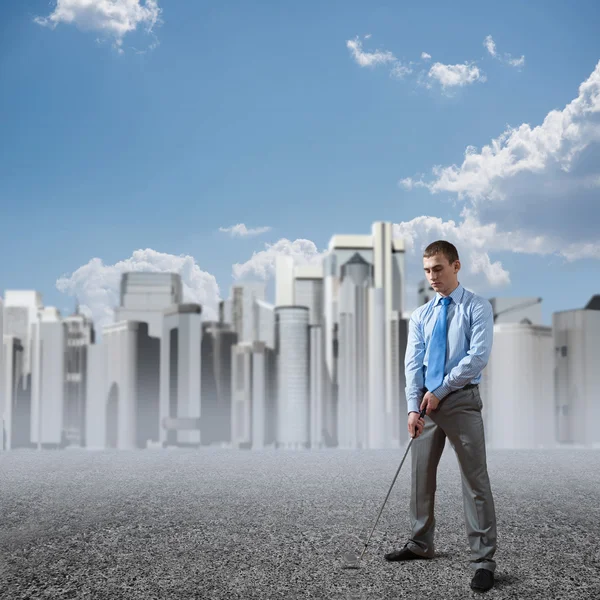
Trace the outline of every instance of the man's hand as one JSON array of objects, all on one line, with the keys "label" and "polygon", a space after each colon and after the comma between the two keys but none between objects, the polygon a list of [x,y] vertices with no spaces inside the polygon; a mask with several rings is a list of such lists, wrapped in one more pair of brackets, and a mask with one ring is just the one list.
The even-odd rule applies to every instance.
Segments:
[{"label": "man's hand", "polygon": [[420,418],[420,413],[416,412],[410,412],[408,416],[408,427],[409,435],[413,438],[417,437],[422,433],[424,426],[424,419]]},{"label": "man's hand", "polygon": [[423,408],[426,408],[426,415],[430,416],[429,415],[438,408],[439,404],[439,399],[431,392],[427,391],[424,396],[420,406],[420,410],[423,410]]}]

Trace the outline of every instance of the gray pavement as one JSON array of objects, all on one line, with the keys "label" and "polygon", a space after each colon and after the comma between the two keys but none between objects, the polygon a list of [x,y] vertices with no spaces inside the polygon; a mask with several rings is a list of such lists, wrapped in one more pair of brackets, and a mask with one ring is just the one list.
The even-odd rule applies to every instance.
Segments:
[{"label": "gray pavement", "polygon": [[[410,456],[404,465],[358,571],[341,569],[343,552],[361,551],[404,451],[318,451],[152,450],[133,452],[44,451],[23,450],[0,454],[0,598],[10,600],[51,598],[128,599],[233,599],[260,598],[379,599],[410,598],[461,599],[480,596],[470,590],[469,552],[464,523],[459,469],[452,448],[447,446],[440,465],[436,500],[437,556],[433,561],[386,563],[382,554],[402,545],[408,536]],[[488,465],[497,509],[498,539],[496,587],[483,596],[493,598],[594,600],[600,598],[600,450],[549,450],[545,451],[488,451]]]}]

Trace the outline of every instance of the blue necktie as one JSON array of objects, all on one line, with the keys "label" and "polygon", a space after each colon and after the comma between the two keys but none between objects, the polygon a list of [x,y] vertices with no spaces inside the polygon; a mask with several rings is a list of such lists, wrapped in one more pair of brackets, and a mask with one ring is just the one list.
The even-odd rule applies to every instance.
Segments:
[{"label": "blue necktie", "polygon": [[450,297],[443,297],[440,302],[441,304],[440,311],[432,333],[425,383],[427,390],[433,391],[439,387],[443,382],[446,359],[447,339],[447,308],[450,301]]}]

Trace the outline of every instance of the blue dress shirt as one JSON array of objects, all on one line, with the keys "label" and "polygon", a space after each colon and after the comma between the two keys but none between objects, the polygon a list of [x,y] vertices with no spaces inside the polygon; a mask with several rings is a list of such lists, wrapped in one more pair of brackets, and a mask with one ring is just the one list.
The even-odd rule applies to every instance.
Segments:
[{"label": "blue dress shirt", "polygon": [[[491,352],[493,340],[493,310],[490,302],[466,289],[460,284],[450,295],[451,301],[448,306],[447,351],[443,383],[435,390],[430,390],[440,401],[450,393],[459,389],[470,383],[480,383],[481,373],[487,364]],[[406,395],[408,412],[418,411],[426,389],[424,384],[429,352],[429,344],[440,307],[441,295],[437,294],[432,300],[416,309],[410,317],[407,348],[405,357]]]}]

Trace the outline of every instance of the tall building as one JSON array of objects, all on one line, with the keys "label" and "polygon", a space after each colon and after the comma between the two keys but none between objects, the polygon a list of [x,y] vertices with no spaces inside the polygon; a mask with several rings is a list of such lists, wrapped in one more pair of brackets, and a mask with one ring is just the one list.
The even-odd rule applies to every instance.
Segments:
[{"label": "tall building", "polygon": [[256,322],[258,323],[257,330],[257,341],[264,342],[268,348],[274,349],[275,345],[275,306],[272,304],[262,300],[255,299],[254,305]]},{"label": "tall building", "polygon": [[32,325],[38,321],[38,315],[43,308],[41,295],[38,291],[22,290],[6,290],[4,300],[3,328],[4,334],[12,338],[14,344],[21,346],[19,368],[14,385],[14,395],[11,407],[10,435],[11,441],[11,448],[28,447],[32,446],[31,436],[33,367],[32,362]]},{"label": "tall building", "polygon": [[231,387],[232,377],[232,348],[237,342],[237,335],[229,323],[221,322],[203,322],[202,327],[201,376],[201,439],[203,445],[231,443],[232,391]]},{"label": "tall building", "polygon": [[232,401],[231,424],[231,442],[233,447],[249,449],[252,445],[252,352],[253,344],[248,342],[240,342],[232,347]]},{"label": "tall building", "polygon": [[339,322],[338,337],[339,343],[338,366],[339,397],[344,399],[343,405],[339,406],[338,417],[338,445],[343,448],[369,448],[369,429],[373,426],[372,418],[380,416],[370,414],[369,407],[369,330],[369,295],[373,282],[373,266],[366,261],[356,252],[341,268],[341,283],[339,291]]},{"label": "tall building", "polygon": [[324,293],[323,264],[318,265],[296,265],[293,269],[293,293],[291,305],[307,307],[309,314],[309,355],[310,359],[309,372],[309,412],[310,418],[309,441],[311,449],[324,447],[327,436],[327,430],[324,426],[325,413],[327,400],[331,397],[331,390],[325,378],[325,364],[324,360],[325,342],[322,334],[324,319]]},{"label": "tall building", "polygon": [[600,295],[594,295],[583,309],[561,311],[553,314],[555,403],[557,415],[557,433],[558,443],[589,447],[600,447],[600,405],[596,381],[596,376],[600,362]]},{"label": "tall building", "polygon": [[278,391],[277,396],[277,445],[284,448],[295,449],[307,448],[310,444],[309,435],[310,429],[309,402],[309,309],[302,306],[277,306],[276,311],[276,339]]},{"label": "tall building", "polygon": [[294,264],[293,257],[285,255],[277,255],[275,262],[275,306],[290,306],[294,304]]},{"label": "tall building", "polygon": [[176,273],[146,272],[127,272],[122,275],[120,287],[120,306],[115,308],[115,322],[126,321],[135,321],[149,324],[149,335],[158,338],[162,337],[162,332],[164,311],[183,302],[183,296],[181,276]]},{"label": "tall building", "polygon": [[[335,414],[339,415],[346,399],[340,394],[335,352],[342,352],[341,342],[337,337],[340,325],[339,314],[339,292],[341,280],[341,267],[356,254],[373,266],[373,284],[369,294],[369,356],[374,358],[369,363],[369,402],[373,436],[379,429],[379,422],[383,423],[382,438],[372,442],[379,447],[397,447],[401,444],[400,404],[405,403],[403,390],[399,390],[401,375],[400,363],[395,358],[396,346],[403,342],[396,340],[398,316],[403,314],[404,296],[404,245],[402,239],[392,239],[392,223],[374,222],[371,235],[336,235],[331,238],[327,255],[323,261],[325,317],[324,323],[326,374],[332,382]],[[380,360],[375,360],[381,351]],[[375,408],[382,403],[384,408]],[[331,413],[326,411],[329,420]]]},{"label": "tall building", "polygon": [[198,446],[201,442],[201,385],[202,309],[199,304],[187,303],[174,306],[164,311],[164,326],[160,356],[160,424],[168,423],[170,419],[177,419],[177,427],[166,431],[161,427],[161,443],[169,445]]},{"label": "tall building", "polygon": [[79,313],[78,306],[74,315],[62,319],[66,329],[65,384],[64,399],[63,432],[64,444],[85,447],[86,398],[88,367],[87,363],[88,353],[88,348],[95,343],[95,332],[92,320]]},{"label": "tall building", "polygon": [[1,413],[3,416],[3,439],[2,448],[10,451],[13,447],[13,435],[15,407],[17,396],[18,387],[20,383],[21,374],[23,370],[23,348],[19,339],[12,335],[3,335],[3,351],[4,361],[2,364],[2,376],[1,376],[3,391],[3,407]]},{"label": "tall building", "polygon": [[66,343],[65,328],[59,311],[53,307],[45,307],[39,311],[37,322],[32,323],[32,343],[31,348],[32,370],[30,438],[31,442],[39,448],[45,447],[60,447],[63,442],[63,429]]},{"label": "tall building", "polygon": [[268,347],[264,342],[257,341],[252,343],[252,377],[251,386],[252,390],[251,407],[251,431],[252,449],[262,449],[276,442],[276,384],[275,369],[276,365],[274,349]]},{"label": "tall building", "polygon": [[239,342],[247,342],[251,343],[259,339],[259,331],[260,325],[258,320],[259,316],[257,305],[257,301],[265,302],[266,288],[266,284],[262,282],[246,282],[239,285],[233,286],[231,292],[231,321],[233,328],[237,335]]}]

